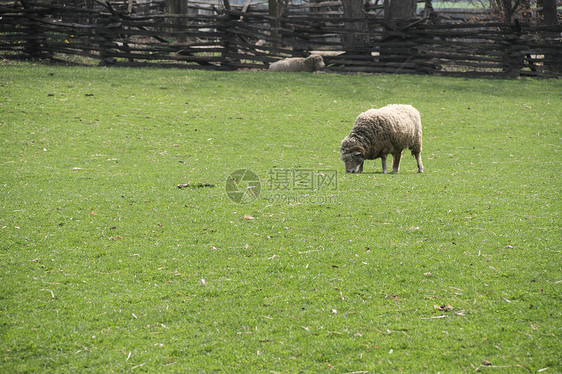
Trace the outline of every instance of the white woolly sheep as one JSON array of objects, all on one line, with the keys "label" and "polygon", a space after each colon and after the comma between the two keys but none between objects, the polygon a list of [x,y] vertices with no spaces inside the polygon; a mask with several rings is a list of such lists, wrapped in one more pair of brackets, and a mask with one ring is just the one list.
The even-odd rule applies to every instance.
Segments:
[{"label": "white woolly sheep", "polygon": [[419,173],[424,172],[421,158],[422,144],[422,130],[420,113],[413,107],[409,105],[389,105],[379,109],[372,109],[362,113],[357,117],[349,135],[342,140],[341,147],[341,160],[345,162],[346,173],[362,173],[364,160],[382,158],[382,172],[387,173],[386,160],[387,154],[392,154],[393,158],[392,173],[398,172],[403,149],[409,148],[416,159]]},{"label": "white woolly sheep", "polygon": [[322,56],[318,56],[310,56],[306,58],[299,57],[289,58],[281,60],[275,62],[270,65],[268,71],[275,72],[314,72],[320,70],[322,70],[325,66]]}]

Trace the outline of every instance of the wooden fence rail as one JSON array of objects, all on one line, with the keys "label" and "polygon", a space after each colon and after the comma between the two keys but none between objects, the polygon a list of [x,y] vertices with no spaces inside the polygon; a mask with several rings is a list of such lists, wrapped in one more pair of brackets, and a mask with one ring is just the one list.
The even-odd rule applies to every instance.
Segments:
[{"label": "wooden fence rail", "polygon": [[323,55],[329,70],[339,72],[405,73],[474,76],[516,77],[521,76],[562,77],[562,26],[558,25],[512,24],[482,20],[475,23],[461,21],[433,23],[426,19],[415,20],[399,25],[388,25],[378,16],[368,12],[362,19],[343,18],[340,1],[304,4],[287,9],[280,18],[272,19],[266,9],[255,5],[225,8],[202,2],[191,1],[186,15],[166,14],[162,0],[136,4],[133,9],[128,9],[128,1],[0,1],[0,52],[4,58],[34,58],[70,62],[125,66],[172,66],[190,68],[225,70],[240,69],[266,69],[270,63],[284,57],[308,55],[312,53]]}]

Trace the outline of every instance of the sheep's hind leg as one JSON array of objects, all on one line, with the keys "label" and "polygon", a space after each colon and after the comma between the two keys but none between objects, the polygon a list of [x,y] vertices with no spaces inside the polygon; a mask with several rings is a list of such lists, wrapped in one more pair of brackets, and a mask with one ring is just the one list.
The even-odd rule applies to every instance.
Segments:
[{"label": "sheep's hind leg", "polygon": [[418,173],[423,173],[423,166],[421,157],[421,153],[416,153],[418,154],[414,154],[414,156],[417,162],[418,168]]},{"label": "sheep's hind leg", "polygon": [[397,173],[399,170],[400,163],[402,154],[402,152],[398,152],[400,153],[394,153],[393,156],[393,167],[391,171],[391,173]]},{"label": "sheep's hind leg", "polygon": [[387,155],[381,155],[382,169],[382,173],[386,174],[387,173],[387,169],[386,160]]}]

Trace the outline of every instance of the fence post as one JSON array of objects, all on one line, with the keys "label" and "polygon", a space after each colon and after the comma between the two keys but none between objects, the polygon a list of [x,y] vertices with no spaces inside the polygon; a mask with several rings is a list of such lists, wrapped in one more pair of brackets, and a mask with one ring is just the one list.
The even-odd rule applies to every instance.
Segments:
[{"label": "fence post", "polygon": [[34,8],[26,1],[22,0],[21,3],[26,10],[33,10],[33,12],[29,12],[25,17],[27,18],[25,23],[26,27],[24,46],[23,51],[32,58],[38,59],[51,57],[51,55],[45,51],[43,49],[46,39],[43,29],[39,20],[44,17],[43,13],[47,11],[39,8]]},{"label": "fence post", "polygon": [[540,35],[542,41],[546,44],[550,46],[546,50],[544,54],[546,71],[551,74],[558,77],[562,76],[562,51],[560,48],[556,48],[556,45],[560,46],[560,37],[562,34],[562,30],[560,25],[553,25],[543,31]]},{"label": "fence post", "polygon": [[[225,8],[223,15],[217,9],[217,31],[221,34],[220,39],[222,42],[223,49],[221,53],[221,60],[220,65],[228,70],[233,70],[237,68],[231,64],[237,60],[232,55],[237,51],[236,36],[230,29],[234,20],[234,19],[230,13],[230,6],[228,0],[224,2]],[[228,3],[228,10],[226,7]]]},{"label": "fence post", "polygon": [[100,62],[99,64],[103,66],[108,65],[112,65],[116,63],[116,59],[112,52],[114,41],[113,42],[114,34],[111,30],[117,26],[116,21],[112,15],[100,13],[98,19],[95,30],[100,50]]},{"label": "fence post", "polygon": [[521,32],[521,27],[518,20],[516,19],[514,24],[504,26],[502,34],[502,41],[504,45],[503,66],[503,70],[506,75],[511,78],[516,78],[521,74],[521,70],[524,64],[524,43],[520,36]]}]

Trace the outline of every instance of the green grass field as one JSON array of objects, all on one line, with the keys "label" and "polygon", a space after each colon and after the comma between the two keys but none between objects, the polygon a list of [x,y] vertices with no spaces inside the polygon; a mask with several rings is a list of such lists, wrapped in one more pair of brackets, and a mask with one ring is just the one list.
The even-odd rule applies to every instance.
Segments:
[{"label": "green grass field", "polygon": [[[560,210],[562,84],[556,80],[483,80],[399,75],[271,74],[263,72],[211,72],[179,70],[87,68],[5,64],[0,69],[0,372],[194,372],[281,372],[489,372],[561,372],[562,288]],[[413,104],[421,113],[424,130],[424,174],[417,174],[415,160],[406,152],[398,174],[381,174],[380,160],[366,162],[364,174],[345,174],[338,148],[359,112],[391,103]],[[242,205],[231,200],[225,187],[230,173],[247,168],[259,176],[260,195]]]}]

